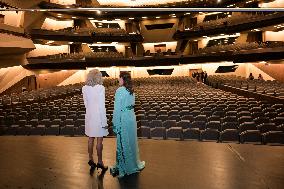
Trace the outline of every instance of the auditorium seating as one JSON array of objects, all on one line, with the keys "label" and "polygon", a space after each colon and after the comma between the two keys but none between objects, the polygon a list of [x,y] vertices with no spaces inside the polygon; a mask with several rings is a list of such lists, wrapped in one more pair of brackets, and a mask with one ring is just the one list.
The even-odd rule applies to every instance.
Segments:
[{"label": "auditorium seating", "polygon": [[185,28],[185,31],[193,31],[208,30],[217,28],[221,28],[226,26],[230,26],[237,25],[250,22],[260,21],[263,19],[273,18],[277,13],[272,12],[267,14],[266,14],[262,12],[257,13],[259,14],[243,13],[240,15],[234,15],[230,17],[221,18],[216,20],[212,20],[204,22],[202,22],[190,28]]},{"label": "auditorium seating", "polygon": [[284,42],[282,41],[277,41],[273,42],[267,42],[259,43],[255,42],[247,43],[249,42],[243,43],[238,43],[226,45],[219,45],[202,48],[198,49],[194,54],[206,56],[206,55],[210,55],[218,53],[232,53],[237,54],[243,51],[256,49],[265,48],[269,48],[284,47]]},{"label": "auditorium seating", "polygon": [[[252,143],[282,143],[284,111],[283,106],[269,103],[265,101],[258,101],[253,98],[248,98],[198,83],[188,77],[152,77],[150,78],[140,78],[134,79],[136,102],[135,109],[138,128],[138,136],[146,138],[210,141],[221,142]],[[35,98],[36,94],[46,94],[49,90],[35,91],[25,93],[24,97],[29,96],[34,97],[30,101],[25,99],[18,94],[17,102],[11,103],[11,96],[0,97],[0,106],[0,134],[11,135],[64,135],[71,136],[84,134],[84,119],[85,109],[82,97],[81,90],[82,84],[71,85],[73,86],[57,87],[50,89],[54,91],[59,90],[59,93],[51,92],[43,98],[42,96]],[[105,79],[106,93],[106,105],[108,122],[111,128],[112,124],[113,101],[115,92],[118,86],[115,83],[115,79]],[[262,115],[269,117],[265,123],[259,121]],[[110,135],[114,134],[110,128]],[[2,99],[10,99],[8,104],[7,101]]]},{"label": "auditorium seating", "polygon": [[81,53],[83,52],[77,53],[72,53],[70,54],[66,53],[62,53],[53,55],[41,56],[36,57],[32,57],[28,58],[31,60],[38,59],[46,59],[51,61],[55,61],[56,62],[62,60],[81,60],[85,58],[122,58],[124,57],[122,53],[120,52],[114,52],[108,51],[110,52],[97,52]]},{"label": "auditorium seating", "polygon": [[84,53],[61,53],[57,54],[44,56],[30,57],[28,58],[31,59],[48,59],[56,61],[56,60],[69,59],[83,59],[84,57]]},{"label": "auditorium seating", "polygon": [[[217,85],[221,85],[228,86],[256,93],[263,94],[271,96],[280,98],[284,98],[284,83],[282,83],[276,80],[270,81],[272,80],[263,81],[265,80],[258,80],[257,78],[253,80],[249,80],[243,77],[239,77],[234,75],[216,75],[212,76],[208,76],[208,82],[210,86],[216,87]],[[273,105],[277,107],[277,104]],[[280,105],[280,107],[284,107],[282,106]]]},{"label": "auditorium seating", "polygon": [[90,35],[95,33],[95,35],[106,34],[123,35],[127,34],[125,30],[124,29],[116,28],[82,28],[68,27],[66,28],[65,28],[57,30],[48,30],[46,31],[61,33],[75,33]]}]

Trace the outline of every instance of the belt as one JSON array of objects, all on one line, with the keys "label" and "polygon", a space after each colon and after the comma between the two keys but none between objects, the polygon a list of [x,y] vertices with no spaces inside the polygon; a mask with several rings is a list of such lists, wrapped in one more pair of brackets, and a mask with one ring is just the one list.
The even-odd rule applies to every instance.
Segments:
[{"label": "belt", "polygon": [[128,111],[134,109],[134,105],[132,105],[125,107],[125,109],[120,110],[122,111]]}]

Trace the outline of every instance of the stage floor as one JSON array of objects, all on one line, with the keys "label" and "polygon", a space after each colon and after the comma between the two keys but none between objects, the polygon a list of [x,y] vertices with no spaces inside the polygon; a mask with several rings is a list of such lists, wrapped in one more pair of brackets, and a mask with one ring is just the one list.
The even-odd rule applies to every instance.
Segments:
[{"label": "stage floor", "polygon": [[[119,188],[124,189],[132,188],[147,189],[155,189],[159,188],[168,189],[255,189],[280,189],[284,188],[284,146],[269,146],[261,145],[206,142],[186,141],[161,140],[139,139],[140,152],[141,160],[146,161],[146,168],[139,174],[132,175],[120,180],[111,176],[108,171],[105,175],[101,175],[96,171],[92,177],[89,172],[87,149],[87,138],[82,137],[40,136],[0,136],[0,189],[8,189],[82,189],[115,189]],[[115,160],[115,138],[106,138],[104,141],[104,149],[103,156],[106,165],[113,165]]]}]

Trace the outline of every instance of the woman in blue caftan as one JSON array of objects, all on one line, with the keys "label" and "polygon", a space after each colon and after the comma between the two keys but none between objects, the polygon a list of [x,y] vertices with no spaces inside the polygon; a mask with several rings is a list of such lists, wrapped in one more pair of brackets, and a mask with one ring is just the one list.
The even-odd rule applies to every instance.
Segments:
[{"label": "woman in blue caftan", "polygon": [[117,145],[116,152],[116,162],[115,166],[110,169],[110,173],[114,176],[122,177],[128,175],[138,172],[145,167],[145,162],[140,160],[139,155],[139,151],[137,137],[137,126],[135,112],[134,113],[135,95],[132,86],[131,75],[127,72],[123,72],[120,74],[119,83],[120,87],[116,90],[114,106],[113,119],[113,130],[117,137],[116,140]]}]

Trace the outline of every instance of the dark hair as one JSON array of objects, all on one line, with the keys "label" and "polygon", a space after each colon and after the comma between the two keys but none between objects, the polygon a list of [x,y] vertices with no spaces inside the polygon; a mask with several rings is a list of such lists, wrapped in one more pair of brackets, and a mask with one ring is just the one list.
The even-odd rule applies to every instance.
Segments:
[{"label": "dark hair", "polygon": [[134,92],[134,91],[132,83],[131,76],[129,72],[121,72],[119,76],[119,77],[123,79],[123,85],[128,91],[132,96]]}]

